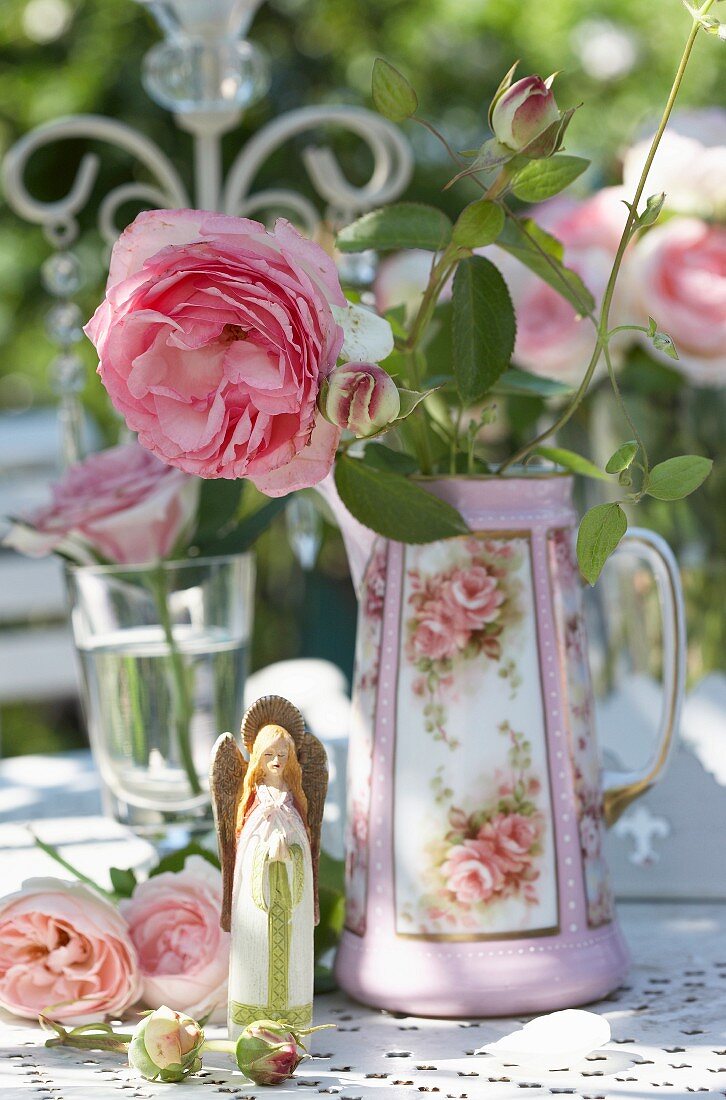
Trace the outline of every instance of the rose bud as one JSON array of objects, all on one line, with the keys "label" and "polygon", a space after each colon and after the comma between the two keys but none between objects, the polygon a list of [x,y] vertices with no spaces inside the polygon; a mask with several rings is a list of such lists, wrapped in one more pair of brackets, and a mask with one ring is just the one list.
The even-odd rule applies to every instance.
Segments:
[{"label": "rose bud", "polygon": [[259,1085],[276,1085],[291,1077],[305,1054],[304,1047],[299,1043],[298,1032],[284,1024],[266,1020],[260,1020],[245,1027],[237,1040],[235,1056],[239,1069],[249,1078]]},{"label": "rose bud", "polygon": [[[495,100],[491,112],[491,123],[494,135],[500,144],[514,151],[519,151],[530,145],[537,136],[561,117],[551,87],[536,74],[516,81]],[[536,147],[528,151],[535,154]]]},{"label": "rose bud", "polygon": [[204,1038],[204,1034],[198,1023],[189,1016],[172,1010],[164,1005],[143,1018],[134,1030],[128,1051],[129,1065],[149,1081],[178,1082],[201,1069],[202,1061],[200,1056]]},{"label": "rose bud", "polygon": [[359,438],[371,435],[384,428],[400,415],[400,396],[395,383],[388,373],[376,364],[359,362],[353,362],[333,369],[320,391],[320,408],[327,420],[341,429],[347,429]]}]

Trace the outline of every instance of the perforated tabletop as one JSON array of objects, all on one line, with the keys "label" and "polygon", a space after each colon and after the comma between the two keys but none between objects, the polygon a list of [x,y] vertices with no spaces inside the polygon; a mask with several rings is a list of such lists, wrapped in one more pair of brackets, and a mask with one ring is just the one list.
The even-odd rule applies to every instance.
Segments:
[{"label": "perforated tabletop", "polygon": [[[487,1096],[497,1100],[569,1094],[588,1100],[663,1095],[686,1098],[695,1093],[726,1097],[726,906],[715,904],[621,904],[621,919],[636,962],[626,986],[591,1008],[609,1018],[613,1041],[578,1065],[555,1071],[518,1070],[475,1050],[515,1028],[517,1020],[445,1021],[391,1016],[356,1005],[337,993],[316,999],[316,1022],[336,1021],[337,1029],[315,1035],[314,1058],[302,1064],[296,1077],[281,1088],[260,1088],[247,1082],[224,1054],[207,1054],[203,1074],[178,1085],[151,1084],[135,1077],[116,1055],[44,1048],[41,1030],[4,1015],[0,1021],[0,1097],[4,1100],[73,1100],[88,1096],[96,1100],[146,1100],[161,1095],[176,1099],[231,1096],[239,1100],[255,1098],[336,1096],[341,1100],[402,1100],[416,1096],[466,1100]],[[207,1029],[210,1037],[223,1034],[220,1029]]]}]

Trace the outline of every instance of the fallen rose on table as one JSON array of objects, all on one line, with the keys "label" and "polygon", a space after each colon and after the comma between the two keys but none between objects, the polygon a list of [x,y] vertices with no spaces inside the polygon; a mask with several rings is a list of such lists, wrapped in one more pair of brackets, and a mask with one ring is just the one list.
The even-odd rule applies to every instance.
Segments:
[{"label": "fallen rose on table", "polygon": [[128,1054],[129,1066],[147,1080],[177,1083],[202,1069],[202,1055],[208,1051],[230,1053],[244,1075],[259,1085],[279,1084],[291,1077],[302,1059],[309,1056],[301,1037],[336,1025],[328,1024],[302,1029],[295,1028],[283,1021],[260,1020],[246,1026],[236,1041],[218,1039],[206,1040],[202,1025],[187,1014],[162,1006],[143,1017],[131,1033],[116,1032],[105,1022],[90,1023],[68,1030],[44,1014],[39,1015],[41,1026],[56,1033],[45,1042],[47,1047],[68,1046],[79,1049],[109,1051]]},{"label": "fallen rose on table", "polygon": [[[36,844],[76,879],[74,883],[50,876],[26,880],[21,889],[0,899],[0,1007],[32,1021],[42,1014],[66,1025],[88,1025],[102,1017],[118,1017],[137,1003],[150,1008],[169,1002],[191,1018],[222,1022],[226,1017],[229,935],[220,928],[221,876],[217,855],[196,843],[163,858],[141,882],[131,869],[110,868],[112,890],[103,889],[64,859],[54,847],[35,837]],[[342,864],[323,852],[320,867],[321,923],[315,928],[316,992],[324,992],[332,987],[330,973],[319,961],[337,942],[343,919]]]}]

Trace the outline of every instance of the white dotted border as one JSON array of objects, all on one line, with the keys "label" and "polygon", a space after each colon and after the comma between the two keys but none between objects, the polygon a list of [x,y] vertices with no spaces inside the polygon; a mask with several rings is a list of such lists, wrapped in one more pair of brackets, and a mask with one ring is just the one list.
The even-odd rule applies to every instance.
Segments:
[{"label": "white dotted border", "polygon": [[557,845],[561,931],[574,934],[587,925],[582,876],[569,875],[566,869],[575,865],[582,858],[577,830],[568,828],[575,813],[574,792],[571,775],[565,765],[568,755],[563,727],[563,703],[556,630],[554,619],[548,553],[547,528],[536,526],[532,531],[532,553],[540,660],[545,708],[544,716],[549,755]]}]

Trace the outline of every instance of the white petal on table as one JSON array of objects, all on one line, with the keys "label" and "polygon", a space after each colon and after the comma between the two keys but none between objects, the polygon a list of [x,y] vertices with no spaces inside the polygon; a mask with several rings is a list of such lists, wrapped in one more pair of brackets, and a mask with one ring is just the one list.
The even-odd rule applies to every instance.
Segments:
[{"label": "white petal on table", "polygon": [[504,1062],[535,1068],[569,1068],[608,1042],[611,1036],[610,1024],[602,1016],[583,1010],[569,1009],[538,1017],[526,1024],[522,1028],[480,1048],[476,1053],[487,1053]]}]

